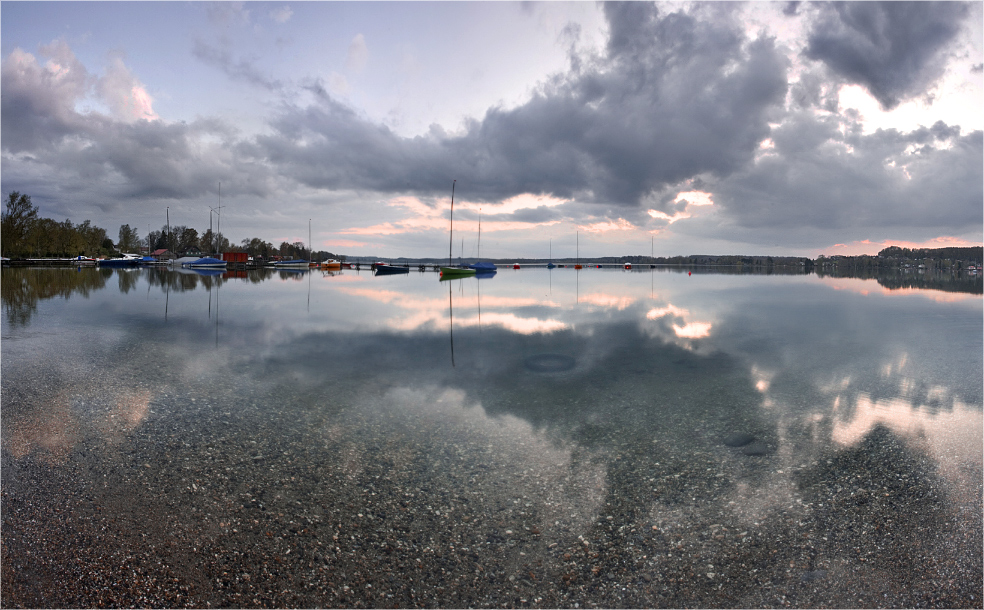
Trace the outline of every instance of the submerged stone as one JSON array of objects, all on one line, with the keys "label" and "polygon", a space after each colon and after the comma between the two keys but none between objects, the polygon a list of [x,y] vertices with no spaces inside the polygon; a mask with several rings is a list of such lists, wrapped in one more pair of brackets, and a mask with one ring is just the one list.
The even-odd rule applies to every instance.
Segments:
[{"label": "submerged stone", "polygon": [[771,453],[771,449],[764,443],[760,441],[755,441],[743,447],[741,451],[744,455],[753,456],[763,456]]},{"label": "submerged stone", "polygon": [[747,445],[756,439],[753,435],[745,433],[733,433],[724,439],[724,444],[730,447],[741,447]]}]

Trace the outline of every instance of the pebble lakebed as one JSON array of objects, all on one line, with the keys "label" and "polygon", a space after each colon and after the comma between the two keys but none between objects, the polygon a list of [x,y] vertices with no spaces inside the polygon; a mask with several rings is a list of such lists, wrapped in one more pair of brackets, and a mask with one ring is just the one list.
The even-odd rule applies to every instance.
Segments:
[{"label": "pebble lakebed", "polygon": [[[8,607],[811,607],[981,607],[982,555],[979,505],[954,503],[931,461],[884,428],[874,428],[857,446],[802,453],[802,461],[782,459],[774,440],[722,423],[666,422],[682,435],[650,439],[620,427],[585,424],[562,436],[536,430],[518,444],[508,425],[482,416],[460,416],[459,407],[434,408],[446,398],[438,389],[395,401],[381,390],[376,404],[358,408],[277,410],[236,402],[243,392],[212,387],[209,395],[161,394],[147,419],[122,443],[81,442],[58,460],[40,450],[19,458],[3,453],[3,606]],[[286,386],[271,392],[286,404],[310,405],[310,398]]]}]

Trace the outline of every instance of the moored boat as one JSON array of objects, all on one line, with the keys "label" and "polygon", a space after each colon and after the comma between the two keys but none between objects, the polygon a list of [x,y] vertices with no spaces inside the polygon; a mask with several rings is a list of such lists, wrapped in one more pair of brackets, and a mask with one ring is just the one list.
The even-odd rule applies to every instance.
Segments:
[{"label": "moored boat", "polygon": [[476,275],[476,270],[471,268],[463,267],[440,267],[440,274],[442,279],[446,279],[464,277],[472,276]]},{"label": "moored boat", "polygon": [[320,264],[320,268],[324,270],[340,270],[342,267],[342,263],[334,259],[328,259],[330,260],[324,261]]},{"label": "moored boat", "polygon": [[452,190],[450,221],[449,246],[449,265],[445,267],[440,267],[440,279],[448,279],[475,275],[476,270],[472,268],[462,267],[456,267],[452,266],[453,222],[454,189],[456,181],[453,181]]},{"label": "moored boat", "polygon": [[187,257],[182,257],[168,261],[171,266],[175,266],[182,267],[189,263],[193,262],[197,260],[202,257],[195,257],[185,256]]},{"label": "moored boat", "polygon": [[400,266],[383,263],[375,263],[372,268],[375,275],[381,275],[404,274],[409,273],[410,269],[408,266]]},{"label": "moored boat", "polygon": [[120,268],[133,267],[137,266],[139,261],[133,258],[114,258],[110,259],[100,259],[96,261],[98,266],[110,268]]},{"label": "moored boat", "polygon": [[307,260],[303,259],[292,259],[290,260],[286,260],[276,261],[273,265],[277,268],[308,268],[309,265]]},{"label": "moored boat", "polygon": [[212,269],[223,268],[227,267],[227,262],[213,257],[201,257],[196,260],[186,263],[183,266],[190,268],[208,268]]}]

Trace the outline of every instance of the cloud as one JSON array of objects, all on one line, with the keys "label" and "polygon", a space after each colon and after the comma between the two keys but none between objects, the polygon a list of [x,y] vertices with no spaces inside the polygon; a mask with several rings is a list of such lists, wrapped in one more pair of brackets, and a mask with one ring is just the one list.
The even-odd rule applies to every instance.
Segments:
[{"label": "cloud", "polygon": [[269,12],[270,18],[274,21],[282,24],[287,22],[292,17],[293,13],[292,9],[287,5],[282,5],[277,8]]},{"label": "cloud", "polygon": [[277,168],[307,185],[319,188],[364,188],[390,192],[433,192],[444,188],[451,177],[458,177],[477,201],[494,201],[526,193],[636,207],[658,190],[702,172],[725,176],[752,160],[760,141],[769,134],[769,114],[782,104],[786,91],[786,61],[769,38],[747,40],[740,28],[701,20],[682,12],[661,15],[655,4],[604,4],[612,35],[605,53],[584,62],[579,69],[556,76],[541,87],[528,102],[512,109],[490,108],[481,120],[468,120],[462,133],[450,137],[439,129],[415,138],[400,138],[386,128],[374,124],[332,99],[320,82],[309,87],[318,100],[307,107],[289,106],[272,122],[273,133],[257,141]]},{"label": "cloud", "polygon": [[[968,238],[980,233],[984,137],[946,121],[912,130],[865,130],[858,114],[838,109],[838,92],[854,64],[853,81],[882,92],[881,102],[918,96],[938,77],[964,5],[946,5],[919,25],[920,8],[901,9],[883,6],[801,6],[780,19],[815,19],[806,52],[814,59],[788,84],[792,64],[770,36],[747,34],[734,5],[688,5],[688,9],[665,13],[663,4],[604,3],[609,39],[602,49],[574,51],[578,36],[570,29],[570,67],[537,85],[526,102],[510,107],[495,106],[457,126],[438,126],[414,137],[402,137],[339,99],[350,87],[340,74],[288,84],[261,71],[258,59],[239,56],[201,41],[193,43],[194,56],[232,78],[275,93],[280,97],[260,134],[245,136],[219,118],[174,123],[157,117],[147,90],[120,55],[110,58],[101,77],[88,72],[63,40],[40,48],[38,57],[17,48],[2,61],[3,186],[37,194],[59,188],[64,202],[85,196],[92,206],[111,207],[141,199],[195,200],[223,183],[223,196],[296,197],[317,206],[345,200],[353,217],[371,202],[406,197],[425,208],[349,234],[418,234],[443,229],[446,213],[434,204],[449,195],[451,180],[458,179],[455,220],[477,225],[477,208],[483,206],[483,231],[529,229],[564,221],[616,235],[646,227],[735,243],[807,247],[891,238],[923,241],[941,235]],[[365,69],[369,53],[363,36],[353,38],[345,65],[352,71]],[[914,43],[904,50],[888,25],[910,32]],[[233,5],[223,19],[247,19],[246,11]],[[868,45],[872,58],[848,62]]]},{"label": "cloud", "polygon": [[45,65],[39,65],[36,57],[18,48],[14,49],[3,62],[0,72],[3,92],[0,113],[3,134],[2,143],[4,150],[19,152],[49,148],[79,128],[79,117],[74,108],[76,102],[84,97],[95,81],[63,41],[57,41],[41,48],[41,55],[49,58]]},{"label": "cloud", "polygon": [[809,233],[817,245],[843,240],[843,236],[863,232],[862,238],[886,238],[903,228],[922,233],[924,239],[939,232],[963,234],[971,227],[981,228],[981,202],[984,198],[980,169],[984,166],[984,137],[980,131],[961,135],[960,128],[940,122],[908,132],[881,130],[865,135],[858,124],[841,117],[818,117],[808,113],[798,113],[773,130],[774,153],[763,157],[755,164],[714,184],[715,201],[725,209],[732,224],[726,230],[733,232],[738,227],[761,232],[765,240],[779,233],[785,243]]},{"label": "cloud", "polygon": [[[113,209],[126,200],[152,198],[187,199],[215,189],[219,179],[240,175],[238,183],[254,194],[270,192],[270,171],[256,164],[237,139],[237,132],[219,120],[204,119],[189,123],[166,123],[159,120],[142,85],[118,56],[112,58],[104,76],[98,79],[87,72],[64,42],[57,42],[40,50],[51,59],[42,66],[32,54],[16,49],[2,64],[2,116],[4,171],[27,179],[60,185],[62,197],[77,200],[79,192],[89,193],[98,208]],[[77,110],[92,98],[106,103],[110,114]]]},{"label": "cloud", "polygon": [[271,91],[279,91],[285,86],[282,81],[271,77],[255,66],[257,59],[236,59],[227,51],[213,47],[200,40],[196,40],[192,50],[192,54],[206,64],[217,68],[227,75],[230,79],[247,83]]},{"label": "cloud", "polygon": [[361,72],[365,67],[368,61],[369,51],[363,35],[360,33],[355,36],[349,45],[345,61],[346,68],[354,72]]},{"label": "cloud", "polygon": [[957,2],[835,2],[820,5],[820,14],[809,34],[805,55],[811,59],[822,61],[833,72],[848,82],[865,86],[885,109],[891,109],[907,99],[921,95],[943,75],[947,58],[947,48],[960,31],[962,22],[968,14],[968,5]]},{"label": "cloud", "polygon": [[152,106],[152,100],[145,88],[131,73],[124,63],[122,57],[114,57],[106,71],[106,75],[98,81],[97,90],[100,98],[107,103],[114,117],[125,122],[130,122],[138,120],[155,120],[159,118]]},{"label": "cloud", "polygon": [[206,4],[206,13],[210,21],[215,24],[220,26],[239,25],[249,25],[251,18],[251,13],[244,2],[232,1],[228,2],[211,2]]}]

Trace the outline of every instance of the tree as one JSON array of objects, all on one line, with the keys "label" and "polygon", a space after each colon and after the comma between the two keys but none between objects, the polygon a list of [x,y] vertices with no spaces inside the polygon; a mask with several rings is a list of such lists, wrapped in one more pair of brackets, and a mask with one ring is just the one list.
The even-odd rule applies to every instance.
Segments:
[{"label": "tree", "polygon": [[197,230],[189,227],[180,227],[180,233],[175,230],[175,234],[178,241],[178,250],[181,252],[185,252],[190,250],[199,248],[199,239]]},{"label": "tree", "polygon": [[271,243],[265,242],[258,237],[242,239],[242,248],[249,254],[254,257],[259,256],[267,258],[275,251]]},{"label": "tree", "polygon": [[203,233],[199,239],[200,248],[201,248],[203,252],[210,253],[214,253],[216,246],[216,236],[212,229],[208,229]]},{"label": "tree", "polygon": [[5,209],[0,217],[0,240],[4,255],[12,254],[21,255],[29,251],[29,245],[24,242],[33,225],[37,222],[38,214],[38,209],[32,204],[30,196],[13,190],[8,196]]},{"label": "tree", "polygon": [[164,233],[161,231],[150,231],[145,239],[145,244],[148,249],[148,252],[152,252],[163,247],[164,239]]},{"label": "tree", "polygon": [[103,243],[109,239],[104,228],[91,226],[91,221],[88,219],[77,225],[76,229],[83,236],[84,242],[84,249],[81,253],[91,256],[108,253],[112,250],[107,250],[103,247]]},{"label": "tree", "polygon": [[127,224],[120,226],[117,246],[121,252],[131,252],[139,248],[139,244],[140,242],[137,230],[131,227]]}]

